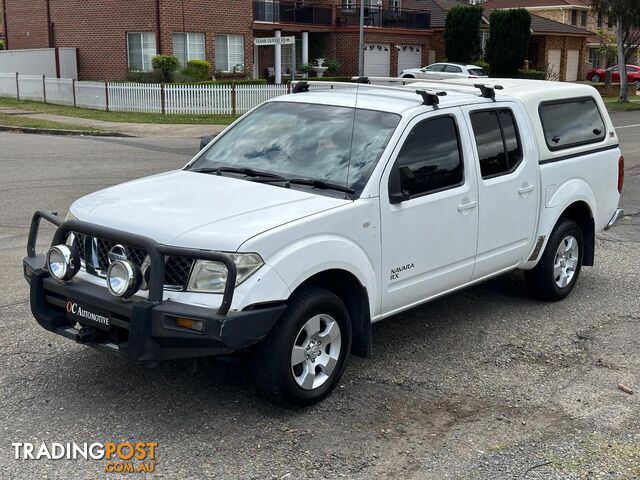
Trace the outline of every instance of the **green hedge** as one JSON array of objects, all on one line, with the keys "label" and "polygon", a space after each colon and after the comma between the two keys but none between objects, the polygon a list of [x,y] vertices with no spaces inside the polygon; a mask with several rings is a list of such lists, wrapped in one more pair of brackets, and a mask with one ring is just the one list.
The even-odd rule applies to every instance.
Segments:
[{"label": "green hedge", "polygon": [[527,70],[518,70],[518,78],[533,80],[546,80],[546,72],[544,71],[534,70],[531,69]]},{"label": "green hedge", "polygon": [[224,79],[226,80],[206,81],[197,83],[200,85],[231,85],[234,83],[237,85],[258,85],[267,84],[267,80],[263,79],[240,79],[236,80],[228,79]]}]

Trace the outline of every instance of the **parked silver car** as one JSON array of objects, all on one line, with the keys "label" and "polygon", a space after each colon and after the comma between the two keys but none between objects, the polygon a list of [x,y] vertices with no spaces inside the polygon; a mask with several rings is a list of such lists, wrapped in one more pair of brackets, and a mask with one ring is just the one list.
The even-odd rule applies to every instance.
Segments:
[{"label": "parked silver car", "polygon": [[433,79],[466,78],[487,77],[486,72],[479,66],[469,64],[451,63],[435,63],[423,68],[407,69],[402,71],[400,76],[404,78],[416,78]]}]

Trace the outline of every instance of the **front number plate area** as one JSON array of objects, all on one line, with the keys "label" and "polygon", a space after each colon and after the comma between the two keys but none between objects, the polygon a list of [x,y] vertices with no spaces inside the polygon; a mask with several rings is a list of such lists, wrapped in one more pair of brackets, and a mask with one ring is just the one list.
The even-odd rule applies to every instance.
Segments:
[{"label": "front number plate area", "polygon": [[72,299],[69,298],[66,306],[67,318],[74,323],[77,322],[83,325],[97,328],[98,329],[106,331],[110,329],[110,325],[109,312],[99,309],[95,307],[83,304]]}]

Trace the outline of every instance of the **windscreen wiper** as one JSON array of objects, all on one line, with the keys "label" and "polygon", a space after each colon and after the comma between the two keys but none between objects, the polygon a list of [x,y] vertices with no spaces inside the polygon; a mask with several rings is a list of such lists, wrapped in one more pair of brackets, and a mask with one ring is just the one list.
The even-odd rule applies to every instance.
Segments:
[{"label": "windscreen wiper", "polygon": [[203,168],[191,170],[191,171],[199,173],[213,173],[219,175],[223,173],[237,173],[242,174],[249,177],[261,177],[276,180],[285,180],[282,176],[275,174],[252,169],[253,168],[241,167],[209,167],[207,168]]},{"label": "windscreen wiper", "polygon": [[291,184],[305,185],[320,189],[329,189],[347,193],[350,194],[354,194],[355,192],[352,188],[318,179],[287,178],[283,177],[279,178],[269,178],[259,179],[255,180],[263,183],[280,182],[284,182]]}]

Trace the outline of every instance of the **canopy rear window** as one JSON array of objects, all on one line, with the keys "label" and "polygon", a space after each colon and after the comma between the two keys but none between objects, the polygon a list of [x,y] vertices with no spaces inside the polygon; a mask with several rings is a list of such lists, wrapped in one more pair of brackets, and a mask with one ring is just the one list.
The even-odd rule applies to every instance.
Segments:
[{"label": "canopy rear window", "polygon": [[572,99],[542,103],[539,109],[540,116],[548,148],[552,151],[583,145],[600,142],[605,139],[605,125],[595,100],[590,97]]}]

